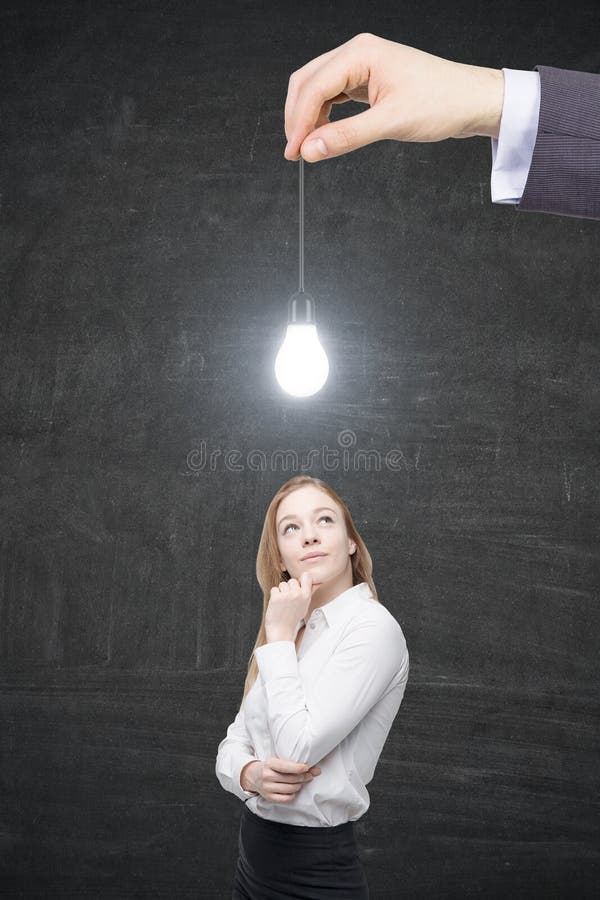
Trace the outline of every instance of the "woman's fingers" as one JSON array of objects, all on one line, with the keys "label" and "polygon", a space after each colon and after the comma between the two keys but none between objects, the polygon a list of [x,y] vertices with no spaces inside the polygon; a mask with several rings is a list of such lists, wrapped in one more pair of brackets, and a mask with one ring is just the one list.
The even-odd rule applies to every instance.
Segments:
[{"label": "woman's fingers", "polygon": [[301,580],[300,585],[301,592],[305,600],[310,601],[312,594],[312,574],[308,571],[304,571],[301,576]]},{"label": "woman's fingers", "polygon": [[263,784],[270,798],[275,802],[287,802],[296,795],[304,784],[320,774],[321,768],[316,764],[307,771],[303,770],[305,765],[291,760],[285,760],[272,756],[263,769]]}]

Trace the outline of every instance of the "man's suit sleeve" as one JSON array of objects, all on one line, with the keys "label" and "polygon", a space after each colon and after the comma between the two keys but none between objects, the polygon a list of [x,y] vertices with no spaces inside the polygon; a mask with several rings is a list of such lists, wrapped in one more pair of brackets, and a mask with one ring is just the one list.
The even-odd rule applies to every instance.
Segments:
[{"label": "man's suit sleeve", "polygon": [[540,76],[540,104],[538,129],[528,176],[520,202],[515,207],[519,210],[600,219],[600,74],[579,72],[538,65],[536,69]]}]

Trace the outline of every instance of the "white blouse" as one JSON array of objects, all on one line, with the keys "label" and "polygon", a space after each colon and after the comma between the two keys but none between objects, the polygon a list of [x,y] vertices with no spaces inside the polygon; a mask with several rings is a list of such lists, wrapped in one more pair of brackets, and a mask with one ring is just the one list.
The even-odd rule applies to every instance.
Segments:
[{"label": "white blouse", "polygon": [[[409,656],[402,628],[392,614],[373,597],[367,582],[351,587],[321,607],[313,609],[297,654],[294,640],[270,642],[253,651],[260,672],[218,748],[215,770],[221,786],[247,802],[252,812],[272,821],[306,826],[333,826],[362,817],[371,804],[366,785],[370,782],[383,747],[402,700],[409,673]],[[240,787],[240,771],[253,759],[265,761],[271,756],[321,766],[321,774],[304,783],[293,799],[284,803],[271,802]],[[294,638],[305,623],[303,618],[296,626]]]}]

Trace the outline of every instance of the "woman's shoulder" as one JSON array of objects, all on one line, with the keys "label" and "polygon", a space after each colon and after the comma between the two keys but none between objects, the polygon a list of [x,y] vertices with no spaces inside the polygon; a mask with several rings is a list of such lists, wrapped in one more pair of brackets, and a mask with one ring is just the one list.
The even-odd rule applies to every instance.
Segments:
[{"label": "woman's shoulder", "polygon": [[364,624],[370,623],[387,631],[391,630],[396,632],[404,638],[401,626],[397,619],[385,604],[371,596],[364,596],[354,609],[352,618],[347,624],[352,628],[359,627]]},{"label": "woman's shoulder", "polygon": [[397,673],[402,673],[407,669],[408,659],[408,649],[405,637],[399,622],[386,606],[372,598],[366,599],[357,605],[348,621],[336,647],[362,647],[366,659],[375,664],[383,663]]}]

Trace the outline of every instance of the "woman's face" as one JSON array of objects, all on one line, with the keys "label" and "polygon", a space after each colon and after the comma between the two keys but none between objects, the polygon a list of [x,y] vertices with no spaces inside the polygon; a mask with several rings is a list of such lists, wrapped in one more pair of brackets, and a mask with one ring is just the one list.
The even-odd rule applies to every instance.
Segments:
[{"label": "woman's face", "polygon": [[[356,543],[348,537],[342,512],[338,504],[319,488],[308,485],[294,491],[280,502],[276,515],[276,526],[281,568],[287,570],[290,576],[299,580],[303,572],[308,571],[313,575],[313,586],[335,579],[351,571],[350,555],[356,550]],[[323,554],[317,558],[307,559],[308,554]]]}]

